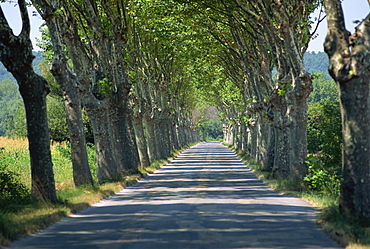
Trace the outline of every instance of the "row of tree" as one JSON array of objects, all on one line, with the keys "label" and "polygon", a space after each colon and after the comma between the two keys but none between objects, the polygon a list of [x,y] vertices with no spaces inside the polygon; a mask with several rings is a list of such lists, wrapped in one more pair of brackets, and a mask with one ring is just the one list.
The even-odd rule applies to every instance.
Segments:
[{"label": "row of tree", "polygon": [[[209,32],[222,46],[217,48],[217,64],[222,66],[225,81],[219,86],[217,81],[208,86],[204,85],[210,95],[215,97],[212,102],[221,112],[224,123],[224,135],[226,142],[246,151],[253,157],[262,162],[265,170],[271,170],[275,177],[299,181],[307,174],[307,166],[304,162],[307,155],[307,102],[312,89],[312,76],[303,68],[303,55],[313,34],[310,33],[311,21],[309,15],[316,8],[321,6],[321,1],[302,0],[298,1],[245,0],[225,1],[185,1],[198,16],[194,19],[202,22]],[[340,1],[332,0],[324,0],[324,5],[328,20],[328,34],[325,44],[325,50],[330,60],[329,72],[338,85],[343,126],[343,178],[341,186],[340,209],[346,215],[364,224],[370,224],[370,199],[369,130],[367,126],[370,115],[368,74],[369,30],[370,15],[357,26],[355,34],[351,35],[345,29]],[[273,67],[276,71],[276,76],[272,77]]]},{"label": "row of tree", "polygon": [[[91,184],[85,150],[81,110],[82,105],[91,121],[97,151],[98,177],[101,182],[124,170],[137,168],[168,153],[172,149],[196,139],[191,113],[199,101],[217,107],[223,121],[225,139],[263,163],[266,170],[271,170],[275,177],[301,181],[307,173],[307,166],[304,162],[307,154],[307,102],[312,89],[312,77],[303,67],[303,55],[312,36],[310,15],[322,2],[315,0],[234,0],[230,1],[184,0],[163,1],[159,0],[102,1],[72,0],[33,0],[32,2],[46,22],[52,43],[53,59],[51,71],[62,92],[65,101],[71,141],[76,184]],[[369,116],[368,59],[369,17],[359,25],[356,33],[350,37],[345,29],[339,0],[325,0],[325,9],[328,16],[329,32],[325,48],[331,62],[329,70],[339,87],[344,136],[343,177],[340,206],[342,211],[365,223],[370,223],[369,166],[368,120]],[[30,146],[34,196],[54,200],[52,172],[45,109],[45,97],[48,92],[47,81],[33,72],[28,19],[24,0],[18,0],[24,25],[20,36],[13,35],[2,12],[0,23],[1,60],[18,81],[26,108]],[[273,78],[272,72],[275,67],[276,73]]]},{"label": "row of tree", "polygon": [[[70,133],[74,180],[76,185],[92,184],[92,179],[88,164],[81,108],[83,107],[92,125],[97,157],[97,177],[100,182],[117,177],[121,172],[149,165],[150,161],[162,158],[173,150],[198,139],[191,117],[191,111],[195,104],[194,97],[189,97],[193,92],[184,81],[180,65],[174,63],[175,57],[170,45],[172,41],[163,39],[163,44],[159,43],[161,34],[146,29],[149,19],[134,17],[140,14],[139,8],[146,8],[151,11],[150,7],[133,2],[128,7],[119,1],[100,2],[88,1],[41,1],[32,2],[46,22],[52,44],[53,56],[51,71],[62,92],[65,104],[67,121]],[[32,185],[31,193],[34,198],[56,201],[55,188],[50,150],[50,139],[46,111],[46,96],[49,92],[48,81],[34,72],[32,65],[32,47],[29,37],[30,25],[25,1],[20,0],[18,3],[23,23],[21,34],[17,36],[13,34],[2,11],[0,11],[0,20],[1,61],[16,79],[26,108],[27,126],[31,159]],[[167,50],[161,46],[168,46]],[[152,26],[157,28],[160,24]]]}]

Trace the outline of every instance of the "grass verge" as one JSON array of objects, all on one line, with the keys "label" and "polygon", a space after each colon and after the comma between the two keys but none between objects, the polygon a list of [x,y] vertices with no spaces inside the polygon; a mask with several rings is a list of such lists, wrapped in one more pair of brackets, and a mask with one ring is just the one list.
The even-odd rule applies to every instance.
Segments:
[{"label": "grass verge", "polygon": [[[111,182],[93,186],[85,186],[74,188],[71,182],[72,176],[70,162],[66,161],[64,157],[60,155],[60,147],[55,151],[53,161],[56,161],[55,175],[57,180],[57,193],[59,201],[57,204],[45,202],[36,202],[30,200],[26,203],[19,204],[10,209],[0,209],[0,248],[6,246],[12,241],[31,234],[48,226],[58,221],[64,217],[80,211],[118,192],[126,187],[134,184],[143,177],[151,173],[165,165],[175,158],[184,150],[195,144],[183,147],[183,148],[173,152],[167,158],[157,161],[152,162],[150,166],[136,171],[130,171],[117,182]],[[29,161],[27,161],[27,152],[16,157],[20,161],[24,161],[21,166],[15,165],[19,168],[29,167]],[[19,180],[28,185],[29,179],[22,175],[19,175]],[[8,152],[12,155],[19,152],[19,148],[13,149]],[[1,156],[4,158],[9,155],[5,151]],[[8,164],[13,159],[6,159]],[[67,172],[71,179],[66,179]],[[22,153],[25,148],[21,147]]]},{"label": "grass verge", "polygon": [[317,218],[317,222],[324,232],[347,249],[370,249],[370,227],[364,227],[350,220],[342,215],[339,210],[338,198],[333,196],[326,196],[310,191],[304,183],[287,180],[283,180],[273,179],[271,171],[264,170],[260,163],[252,159],[245,153],[236,149],[228,144],[223,144],[229,147],[247,167],[253,171],[256,176],[271,188],[277,192],[288,195],[300,198],[310,203],[321,211],[319,216]]}]

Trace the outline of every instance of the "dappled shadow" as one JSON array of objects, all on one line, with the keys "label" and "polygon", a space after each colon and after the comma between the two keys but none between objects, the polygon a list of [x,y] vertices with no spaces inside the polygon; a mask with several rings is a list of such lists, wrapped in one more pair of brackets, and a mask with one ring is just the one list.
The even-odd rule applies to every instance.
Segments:
[{"label": "dappled shadow", "polygon": [[77,214],[67,218],[40,233],[26,239],[23,243],[14,244],[15,248],[140,248],[160,249],[201,248],[340,248],[321,232],[314,223],[317,210],[299,199],[278,194],[267,187],[260,181],[226,148],[220,145],[203,143],[186,151],[171,163],[132,186],[109,198]]}]

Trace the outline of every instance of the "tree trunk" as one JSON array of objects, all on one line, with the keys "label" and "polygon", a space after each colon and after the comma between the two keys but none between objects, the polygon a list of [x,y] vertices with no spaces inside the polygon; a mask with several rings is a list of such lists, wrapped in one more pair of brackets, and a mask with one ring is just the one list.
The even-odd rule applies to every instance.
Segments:
[{"label": "tree trunk", "polygon": [[[80,98],[72,100],[72,93],[66,93],[64,95],[66,110],[67,122],[69,130],[71,149],[71,153],[73,173],[73,177],[75,186],[88,185],[93,185],[93,180],[90,168],[88,161],[88,156],[86,146],[86,138],[85,138]],[[65,90],[67,92],[70,90]]]},{"label": "tree trunk", "polygon": [[254,124],[249,126],[250,134],[250,154],[252,158],[257,160],[258,156],[257,155],[257,150],[258,150],[257,146],[258,132],[258,128],[256,124]]},{"label": "tree trunk", "polygon": [[132,121],[133,121],[133,125],[135,133],[138,150],[140,161],[142,167],[148,167],[150,164],[149,156],[148,154],[146,138],[143,126],[142,117],[141,115],[135,115],[135,116]]},{"label": "tree trunk", "polygon": [[139,157],[136,144],[135,136],[133,131],[132,124],[127,112],[127,107],[121,105],[118,101],[123,100],[119,98],[116,103],[111,104],[110,115],[109,119],[110,121],[110,128],[112,132],[112,138],[113,148],[115,155],[117,166],[120,171],[125,171],[130,169],[137,170],[139,166]]},{"label": "tree trunk", "polygon": [[96,150],[96,156],[97,170],[96,168],[98,182],[102,183],[113,178],[117,178],[119,174],[119,170],[117,164],[116,165],[115,151],[113,146],[110,122],[107,108],[103,106],[99,108],[95,107],[90,107],[90,105],[86,103],[85,106],[86,112],[90,119],[92,125],[95,144]]},{"label": "tree trunk", "polygon": [[370,134],[370,73],[369,69],[370,65],[370,49],[368,45],[370,41],[370,15],[368,15],[356,29],[355,34],[349,36],[349,32],[345,29],[343,14],[340,2],[333,0],[325,0],[324,3],[328,21],[328,32],[324,46],[330,60],[329,73],[337,83],[341,105],[341,109],[343,138],[343,172],[340,199],[340,209],[342,213],[364,225],[370,225],[370,146],[369,140]]},{"label": "tree trunk", "polygon": [[263,163],[263,166],[265,170],[272,170],[273,168],[274,163],[275,147],[275,135],[276,129],[271,125],[273,124],[267,124],[268,128],[267,132],[268,136],[266,143],[267,143],[266,147],[267,146],[265,159]]},{"label": "tree trunk", "polygon": [[274,165],[272,171],[274,177],[284,179],[288,179],[290,175],[291,153],[291,145],[290,134],[291,130],[290,128],[291,124],[286,114],[286,102],[282,96],[274,95],[277,97],[273,100],[274,102],[274,118],[275,136],[274,161]]},{"label": "tree trunk", "polygon": [[86,148],[86,141],[82,116],[81,101],[79,94],[80,90],[78,82],[76,78],[70,70],[67,64],[66,58],[64,53],[62,41],[60,35],[59,16],[53,16],[53,18],[46,18],[46,16],[51,14],[54,10],[50,7],[44,10],[44,18],[47,22],[54,50],[54,59],[51,71],[58,84],[60,85],[63,91],[63,97],[66,109],[66,118],[69,130],[69,134],[71,147],[71,153],[73,173],[73,177],[75,186],[88,185],[93,185],[93,181],[88,161],[88,156]]},{"label": "tree trunk", "polygon": [[[312,91],[312,87],[311,76],[308,74],[302,76],[298,79],[296,79],[296,84],[300,86],[299,88],[294,90],[294,101],[289,110],[292,125],[291,130],[291,134],[290,141],[291,139],[292,157],[290,173],[290,178],[294,180],[301,181],[308,172],[307,166],[304,162],[307,155],[307,122],[308,100],[309,95]],[[298,84],[297,81],[301,81]]]},{"label": "tree trunk", "polygon": [[57,201],[55,189],[55,184],[50,147],[50,141],[46,109],[46,90],[42,93],[35,91],[33,86],[33,84],[38,85],[42,88],[46,87],[47,83],[41,76],[35,75],[35,77],[31,78],[31,82],[24,82],[20,84],[20,91],[23,98],[26,111],[27,126],[31,161],[32,194],[33,198],[38,199],[49,200],[53,202]]},{"label": "tree trunk", "polygon": [[143,121],[144,119],[144,124],[145,126],[147,139],[148,147],[148,151],[150,162],[152,162],[159,159],[160,158],[157,146],[156,139],[155,125],[153,119],[145,115]]},{"label": "tree trunk", "polygon": [[20,35],[15,36],[9,26],[1,8],[0,9],[0,40],[1,48],[0,53],[2,62],[9,72],[11,72],[17,81],[19,86],[19,90],[23,99],[26,111],[27,126],[31,164],[31,177],[32,181],[31,194],[34,199],[39,199],[57,202],[53,169],[50,146],[50,140],[46,108],[46,97],[49,91],[47,81],[43,78],[35,73],[32,67],[32,62],[34,58],[32,54],[32,45],[30,39],[30,24],[26,4],[24,0],[19,0],[18,2],[22,18],[23,27]]}]

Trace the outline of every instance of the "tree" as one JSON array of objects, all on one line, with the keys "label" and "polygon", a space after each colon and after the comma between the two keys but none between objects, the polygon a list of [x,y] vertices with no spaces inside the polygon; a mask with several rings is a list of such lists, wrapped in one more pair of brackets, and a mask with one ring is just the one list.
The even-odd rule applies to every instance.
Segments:
[{"label": "tree", "polygon": [[[92,124],[97,156],[97,176],[100,182],[117,177],[122,170],[137,169],[139,163],[136,142],[133,138],[133,133],[128,106],[129,94],[131,86],[127,79],[123,50],[126,39],[127,28],[125,8],[122,1],[110,1],[106,2],[84,1],[79,2],[38,0],[34,1],[50,28],[58,32],[63,44],[65,44],[73,64],[74,73],[81,89],[82,102]],[[51,23],[58,19],[58,29]]]},{"label": "tree", "polygon": [[[84,132],[84,126],[82,116],[82,105],[80,95],[80,87],[76,77],[72,72],[68,64],[64,49],[60,32],[60,16],[57,15],[53,18],[48,19],[48,24],[51,28],[49,35],[53,45],[52,49],[49,44],[43,46],[47,48],[45,54],[53,53],[53,60],[51,70],[51,74],[49,82],[57,82],[52,84],[54,97],[64,100],[64,114],[66,118],[69,134],[69,138],[71,145],[71,154],[73,173],[73,177],[75,186],[88,185],[93,185],[93,180],[88,162],[88,158],[86,146],[86,140]],[[51,8],[45,5],[44,18]],[[43,32],[44,39],[49,39],[48,35],[46,31]],[[44,66],[44,75],[50,75],[50,72],[47,72]],[[45,60],[52,60],[49,55]]]},{"label": "tree", "polygon": [[325,41],[324,48],[329,57],[329,72],[331,76],[336,82],[341,105],[341,112],[343,132],[343,160],[342,164],[343,172],[343,178],[341,186],[340,201],[340,210],[344,215],[357,221],[365,225],[370,225],[370,144],[369,140],[370,134],[370,81],[370,56],[369,58],[370,49],[369,45],[370,39],[370,14],[357,26],[355,33],[351,35],[345,28],[343,13],[340,1],[334,0],[324,0],[325,10],[327,14],[328,28],[328,33]]},{"label": "tree", "polygon": [[143,145],[144,141],[138,141],[138,145],[142,144],[139,152],[143,155],[147,152],[150,160],[156,160],[168,155],[170,151],[193,141],[192,136],[194,132],[189,129],[193,125],[189,116],[193,107],[194,94],[185,69],[189,62],[190,55],[197,46],[193,46],[195,38],[189,35],[196,33],[185,19],[184,6],[170,1],[159,1],[132,1],[128,3],[129,38],[127,47],[129,74],[130,79],[133,84],[133,106],[135,121],[135,130],[140,131],[140,126],[145,126],[147,147]]},{"label": "tree", "polygon": [[47,81],[42,77],[36,74],[33,69],[32,64],[34,57],[32,53],[32,46],[30,38],[30,23],[25,0],[19,0],[18,3],[21,15],[22,23],[22,28],[21,32],[18,36],[14,35],[1,8],[0,9],[0,59],[4,65],[13,75],[17,81],[21,95],[23,99],[26,111],[28,137],[31,163],[31,177],[32,181],[31,194],[33,198],[56,202],[57,200],[50,148],[50,140],[47,117],[46,106],[46,96],[49,91]]}]

